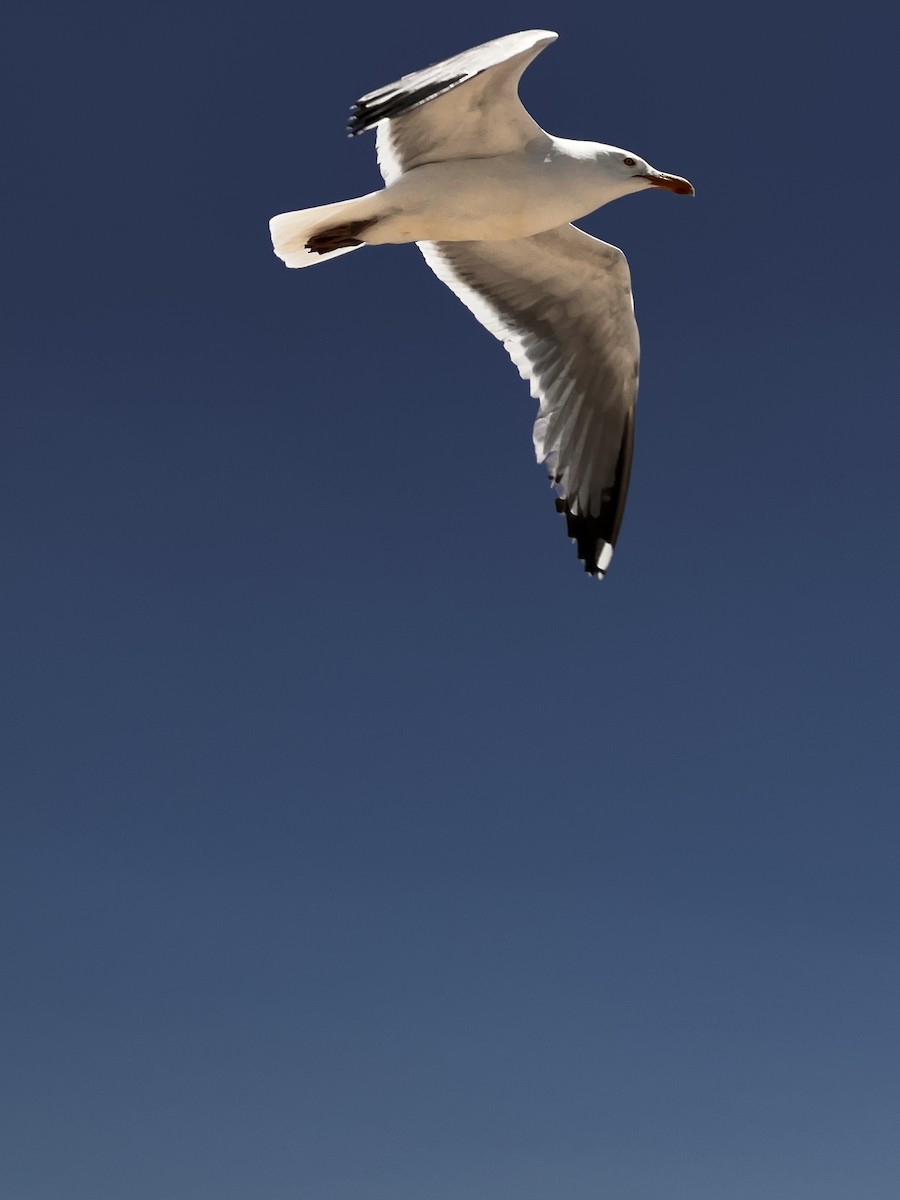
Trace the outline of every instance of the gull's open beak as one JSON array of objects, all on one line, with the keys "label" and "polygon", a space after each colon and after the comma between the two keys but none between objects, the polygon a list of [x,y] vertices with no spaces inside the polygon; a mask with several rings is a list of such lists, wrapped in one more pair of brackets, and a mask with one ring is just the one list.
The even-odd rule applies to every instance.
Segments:
[{"label": "gull's open beak", "polygon": [[685,179],[677,176],[655,171],[640,176],[647,180],[650,185],[666,189],[680,195],[695,195],[693,186]]}]

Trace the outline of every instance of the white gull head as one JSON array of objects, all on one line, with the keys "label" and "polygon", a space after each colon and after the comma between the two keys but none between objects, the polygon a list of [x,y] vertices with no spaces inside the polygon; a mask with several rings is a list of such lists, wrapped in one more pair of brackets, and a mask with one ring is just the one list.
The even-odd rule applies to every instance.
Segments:
[{"label": "white gull head", "polygon": [[665,189],[679,195],[694,195],[693,186],[685,178],[659,171],[633,151],[614,146],[591,142],[582,142],[553,137],[551,150],[545,158],[547,165],[565,160],[578,164],[583,172],[590,172],[595,208],[613,200],[651,187]]}]

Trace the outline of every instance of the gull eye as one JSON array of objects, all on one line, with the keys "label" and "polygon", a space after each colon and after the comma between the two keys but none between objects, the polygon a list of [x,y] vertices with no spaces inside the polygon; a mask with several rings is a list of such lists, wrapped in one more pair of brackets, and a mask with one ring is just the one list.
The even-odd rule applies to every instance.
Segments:
[{"label": "gull eye", "polygon": [[628,156],[623,159],[624,165],[630,167],[634,167],[636,164],[636,160],[632,157]]}]

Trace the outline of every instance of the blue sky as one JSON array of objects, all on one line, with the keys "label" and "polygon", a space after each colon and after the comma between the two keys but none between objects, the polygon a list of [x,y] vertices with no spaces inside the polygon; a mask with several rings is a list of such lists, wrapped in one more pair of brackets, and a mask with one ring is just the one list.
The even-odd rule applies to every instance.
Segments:
[{"label": "blue sky", "polygon": [[[900,1186],[898,780],[896,215],[893,36],[876,7],[644,5],[617,11],[571,3],[318,11],[264,0],[252,6],[31,6],[14,20],[4,75],[12,85],[3,334],[3,837],[3,1194],[19,1200],[760,1200],[895,1200]],[[372,140],[344,138],[346,111],[359,94],[484,39],[536,25],[561,33],[522,85],[527,106],[549,131],[624,145],[696,184],[696,201],[651,192],[621,201],[582,222],[628,254],[644,348],[632,490],[614,565],[602,586],[582,575],[530,446],[534,403],[501,350],[407,247],[365,250],[307,272],[287,272],[271,254],[265,223],[273,213],[355,195],[378,186]]]}]

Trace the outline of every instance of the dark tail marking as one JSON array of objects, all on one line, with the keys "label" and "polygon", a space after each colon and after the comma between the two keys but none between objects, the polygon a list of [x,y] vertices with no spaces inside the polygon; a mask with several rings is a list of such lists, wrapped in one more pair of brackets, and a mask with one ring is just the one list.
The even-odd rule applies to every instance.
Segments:
[{"label": "dark tail marking", "polygon": [[325,229],[312,235],[306,243],[306,248],[316,254],[327,254],[339,249],[361,245],[362,241],[357,235],[361,233],[375,223],[372,219],[348,222]]}]

